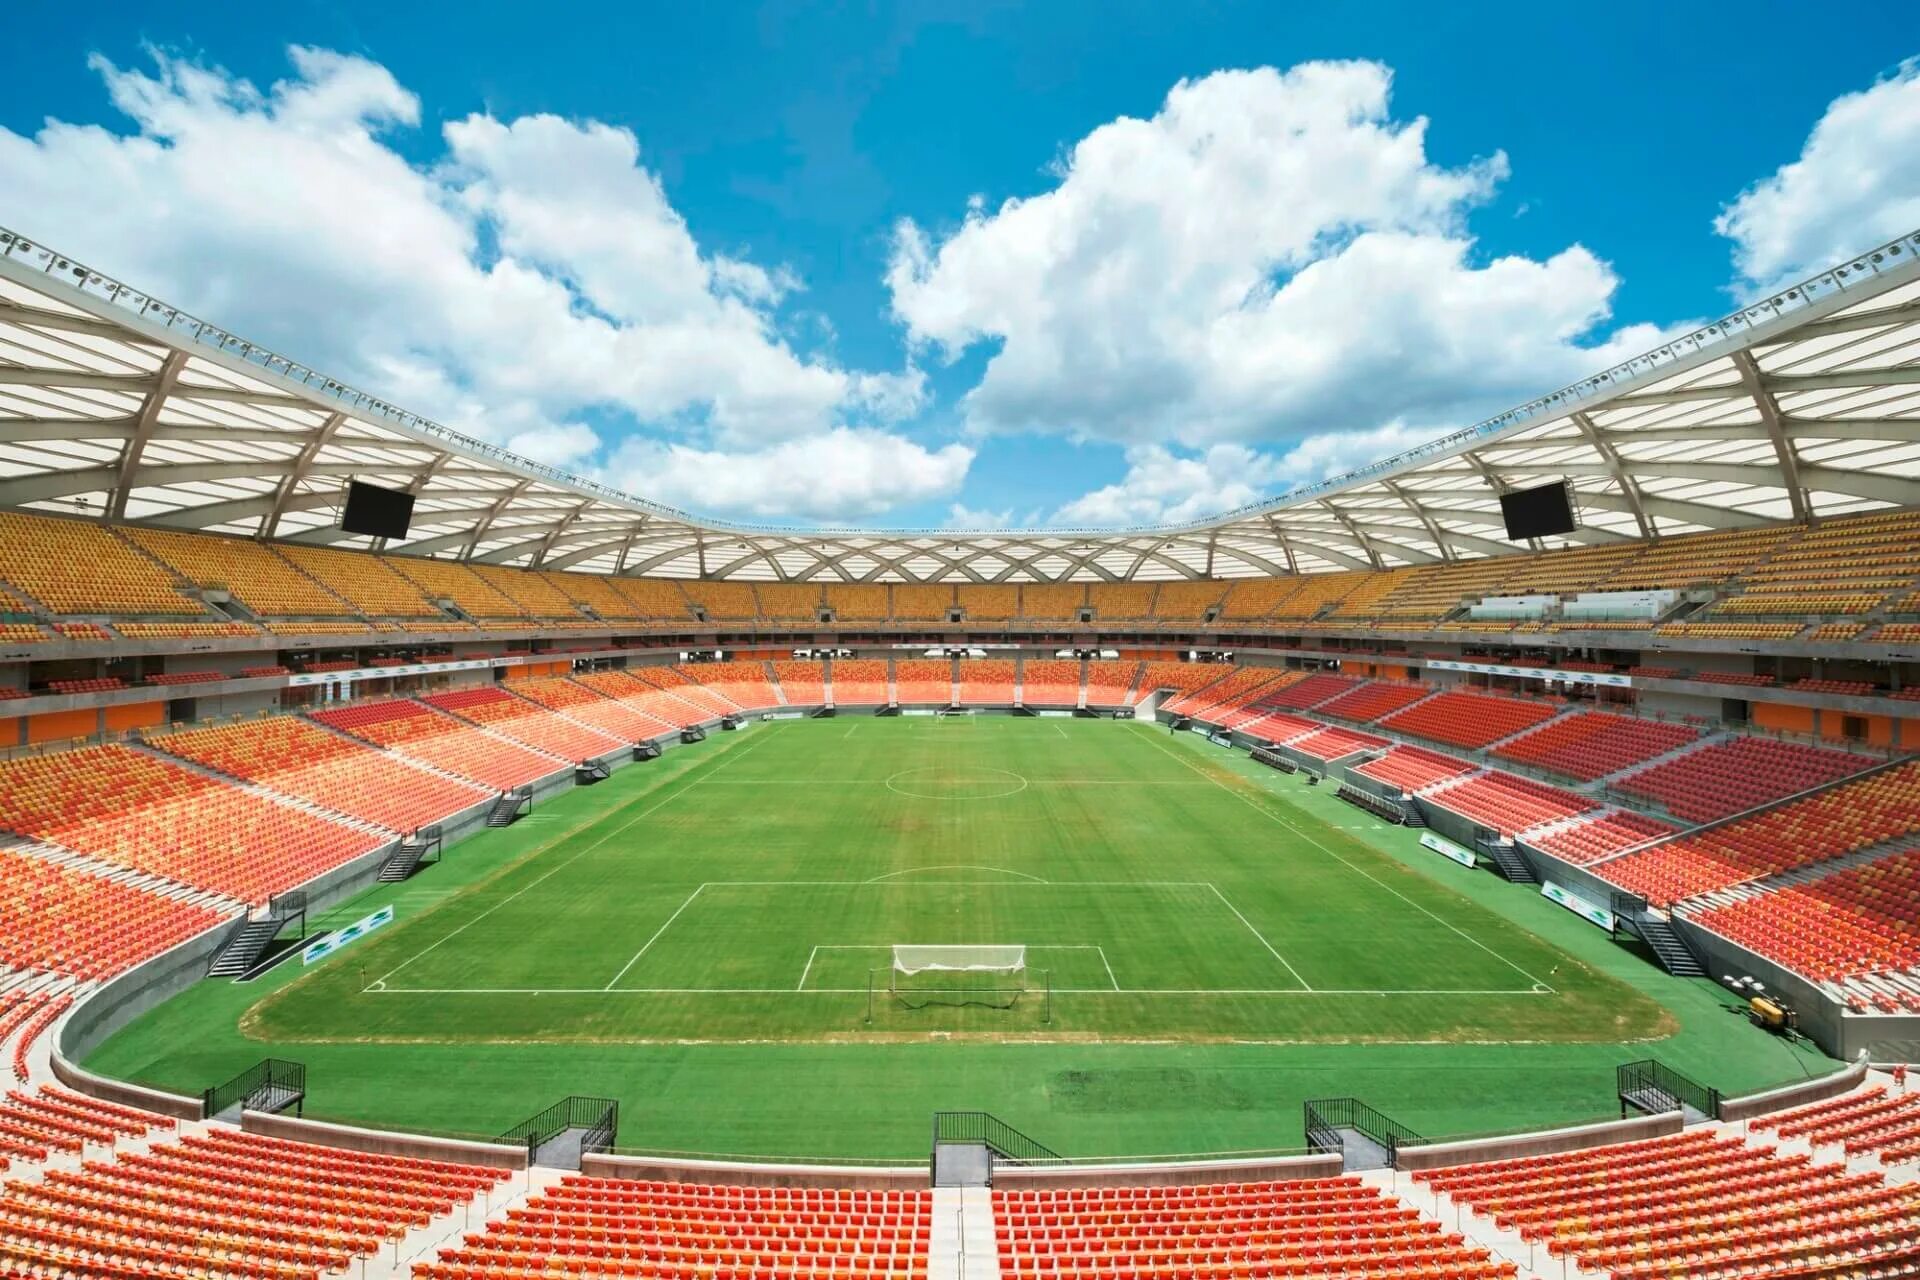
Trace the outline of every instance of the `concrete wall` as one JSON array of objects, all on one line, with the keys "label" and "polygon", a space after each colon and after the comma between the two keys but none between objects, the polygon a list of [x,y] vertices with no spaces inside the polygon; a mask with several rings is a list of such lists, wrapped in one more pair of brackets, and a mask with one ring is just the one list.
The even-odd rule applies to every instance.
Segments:
[{"label": "concrete wall", "polygon": [[1758,1116],[1792,1108],[1850,1092],[1864,1081],[1868,1068],[1867,1060],[1863,1058],[1829,1075],[1742,1097],[1722,1100],[1721,1119],[1730,1123],[1742,1122]]},{"label": "concrete wall", "polygon": [[1030,1167],[995,1163],[993,1174],[994,1186],[1010,1190],[1041,1190],[1125,1186],[1197,1186],[1256,1181],[1306,1179],[1339,1176],[1343,1171],[1343,1158],[1337,1153],[1232,1160]]},{"label": "concrete wall", "polygon": [[766,1187],[824,1187],[878,1190],[914,1190],[927,1188],[931,1176],[926,1164],[897,1167],[817,1165],[696,1160],[641,1156],[585,1155],[580,1172],[589,1176],[618,1179]]},{"label": "concrete wall", "polygon": [[1397,1169],[1412,1171],[1530,1156],[1549,1155],[1680,1133],[1684,1123],[1682,1114],[1677,1111],[1654,1116],[1638,1117],[1590,1125],[1478,1139],[1403,1147],[1398,1151]]},{"label": "concrete wall", "polygon": [[204,1118],[203,1098],[185,1096],[109,1079],[89,1072],[67,1061],[56,1052],[51,1057],[51,1069],[56,1079],[71,1089],[105,1101],[136,1108],[179,1119],[196,1120]]},{"label": "concrete wall", "polygon": [[369,1153],[450,1162],[517,1171],[527,1168],[528,1154],[524,1146],[444,1138],[364,1128],[249,1110],[242,1112],[241,1129],[247,1133]]}]

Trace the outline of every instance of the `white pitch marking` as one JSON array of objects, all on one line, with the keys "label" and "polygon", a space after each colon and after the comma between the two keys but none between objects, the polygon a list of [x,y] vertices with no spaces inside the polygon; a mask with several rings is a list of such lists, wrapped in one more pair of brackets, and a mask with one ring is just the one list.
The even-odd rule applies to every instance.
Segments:
[{"label": "white pitch marking", "polygon": [[1215,885],[1209,882],[1207,886],[1227,909],[1244,925],[1269,952],[1305,989],[1312,990],[1311,986],[1273,946],[1265,937],[1226,897]]},{"label": "white pitch marking", "polygon": [[860,883],[873,884],[923,872],[965,869],[980,869],[1017,877],[1027,881],[1044,884],[1048,882],[1042,878],[1018,871],[981,864],[939,864],[930,866],[904,869],[872,877]]},{"label": "white pitch marking", "polygon": [[797,991],[803,991],[814,960],[820,947],[815,945],[810,952],[809,957],[795,989]]},{"label": "white pitch marking", "polygon": [[1269,820],[1291,831],[1329,856],[1456,934],[1551,993],[1553,989],[1534,975],[1437,914],[1415,902],[1362,868],[1344,858],[1280,815],[1256,803],[1242,792],[1227,785],[1159,743],[1156,738],[1149,738],[1156,748],[1177,759]]},{"label": "white pitch marking", "polygon": [[646,952],[667,930],[707,887],[704,883],[694,890],[622,968],[607,985],[606,989],[611,990],[620,980]]},{"label": "white pitch marking", "polygon": [[[1120,994],[1132,996],[1208,996],[1343,997],[1460,996],[1483,997],[1541,996],[1556,994],[1550,990],[1520,989],[1310,989],[1298,988],[1216,989],[1119,988],[1055,988],[1055,994]],[[865,994],[866,988],[734,988],[692,987],[597,988],[369,988],[363,994],[400,995],[585,995],[606,996],[710,994],[736,995],[842,995]]]}]

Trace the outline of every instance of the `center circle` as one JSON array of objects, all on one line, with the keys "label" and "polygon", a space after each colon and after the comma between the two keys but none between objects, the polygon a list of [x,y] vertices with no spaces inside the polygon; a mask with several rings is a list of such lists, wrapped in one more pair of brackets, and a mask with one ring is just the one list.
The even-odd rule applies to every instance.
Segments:
[{"label": "center circle", "polygon": [[982,767],[971,767],[956,771],[935,767],[901,771],[887,778],[884,783],[888,789],[905,796],[938,800],[957,799],[986,799],[1010,796],[1028,788],[1028,780],[1022,775],[1008,771]]}]

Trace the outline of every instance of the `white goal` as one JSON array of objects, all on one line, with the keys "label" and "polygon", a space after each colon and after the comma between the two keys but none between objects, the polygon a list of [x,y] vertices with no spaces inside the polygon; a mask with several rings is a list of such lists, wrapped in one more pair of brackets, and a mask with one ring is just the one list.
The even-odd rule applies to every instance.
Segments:
[{"label": "white goal", "polygon": [[953,945],[897,944],[892,947],[892,966],[888,988],[891,994],[914,1009],[931,1005],[978,1004],[1001,1008],[1011,1007],[1027,989],[1026,947],[1022,945]]}]

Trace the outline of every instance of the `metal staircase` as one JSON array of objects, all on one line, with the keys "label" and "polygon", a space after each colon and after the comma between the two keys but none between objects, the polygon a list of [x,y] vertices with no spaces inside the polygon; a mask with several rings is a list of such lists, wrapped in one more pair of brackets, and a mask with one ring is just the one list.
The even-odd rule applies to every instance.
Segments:
[{"label": "metal staircase", "polygon": [[1661,967],[1672,975],[1684,977],[1705,977],[1708,973],[1704,960],[1683,933],[1676,929],[1669,918],[1654,911],[1645,898],[1632,894],[1615,892],[1611,899],[1611,909],[1615,921],[1614,936],[1617,940],[1622,932],[1640,938],[1648,947]]},{"label": "metal staircase", "polygon": [[489,810],[486,819],[486,826],[490,828],[508,827],[523,814],[531,812],[533,796],[531,786],[524,786],[513,790],[502,792],[495,800]]},{"label": "metal staircase", "polygon": [[1499,874],[1510,882],[1520,884],[1538,884],[1541,880],[1532,865],[1514,844],[1503,841],[1485,841],[1480,843],[1478,851],[1486,856],[1494,865]]},{"label": "metal staircase", "polygon": [[213,977],[245,977],[255,972],[286,925],[297,918],[303,936],[305,931],[307,898],[304,891],[296,890],[270,898],[266,916],[245,919],[230,933],[210,961],[207,974]]}]

